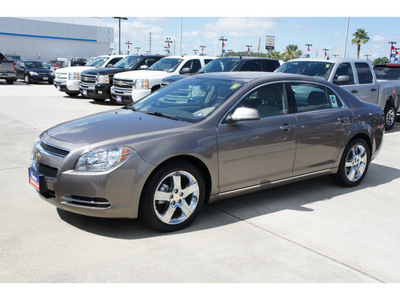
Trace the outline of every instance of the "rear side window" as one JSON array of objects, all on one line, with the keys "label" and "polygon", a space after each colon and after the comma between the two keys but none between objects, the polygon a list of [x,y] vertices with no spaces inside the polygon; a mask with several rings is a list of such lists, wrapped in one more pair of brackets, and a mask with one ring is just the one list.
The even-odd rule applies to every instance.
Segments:
[{"label": "rear side window", "polygon": [[368,84],[373,83],[373,77],[369,65],[365,63],[355,63],[356,70],[358,75],[360,85],[361,84]]},{"label": "rear side window", "polygon": [[251,61],[246,61],[243,66],[241,70],[242,71],[263,71],[263,67],[261,61],[257,60],[249,60]]},{"label": "rear side window", "polygon": [[279,67],[279,63],[277,61],[265,60],[264,62],[263,60],[264,71],[271,72],[275,71],[276,68]]},{"label": "rear side window", "polygon": [[342,106],[341,102],[333,91],[322,86],[316,84],[302,83],[291,83],[290,85],[297,109],[298,113],[312,111],[329,109],[333,108],[337,108]]}]

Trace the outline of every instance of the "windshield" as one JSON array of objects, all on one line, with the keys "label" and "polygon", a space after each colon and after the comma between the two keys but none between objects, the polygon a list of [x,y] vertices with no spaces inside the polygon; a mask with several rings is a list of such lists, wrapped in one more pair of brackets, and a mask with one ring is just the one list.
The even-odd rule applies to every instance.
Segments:
[{"label": "windshield", "polygon": [[391,66],[374,66],[375,73],[378,80],[400,80],[400,63],[399,66],[389,67]]},{"label": "windshield", "polygon": [[235,71],[238,66],[240,65],[241,61],[241,60],[237,58],[233,58],[229,59],[223,58],[225,59],[216,59],[212,61],[202,68],[199,72],[200,73],[220,72],[224,72]]},{"label": "windshield", "polygon": [[140,56],[129,56],[127,57],[126,57],[114,65],[115,68],[123,68],[127,70],[134,69],[139,62],[140,62],[141,58]]},{"label": "windshield", "polygon": [[97,68],[102,66],[108,59],[108,57],[98,57],[94,59],[88,63],[87,62],[87,66],[92,66]]},{"label": "windshield", "polygon": [[179,120],[194,123],[199,122],[211,114],[235,92],[243,85],[243,81],[219,79],[204,79],[196,77],[191,77],[179,81],[173,84],[160,89],[132,105],[133,109],[146,113],[160,115],[164,114]]},{"label": "windshield", "polygon": [[183,58],[164,58],[160,60],[152,65],[148,70],[159,70],[169,72],[174,72],[178,67],[184,60]]},{"label": "windshield", "polygon": [[302,61],[289,61],[280,66],[275,72],[289,73],[306,75],[315,77],[327,80],[328,79],[334,63],[328,62],[303,61]]},{"label": "windshield", "polygon": [[26,62],[25,63],[26,68],[31,69],[47,69],[47,68],[42,62],[28,61]]}]

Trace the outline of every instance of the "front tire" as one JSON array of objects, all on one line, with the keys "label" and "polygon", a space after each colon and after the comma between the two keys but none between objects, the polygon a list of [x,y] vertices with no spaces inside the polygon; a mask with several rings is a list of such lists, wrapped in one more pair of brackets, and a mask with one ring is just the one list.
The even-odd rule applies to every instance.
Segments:
[{"label": "front tire", "polygon": [[393,104],[389,103],[388,103],[385,108],[384,112],[385,116],[385,130],[387,131],[391,130],[394,126],[396,117],[396,110]]},{"label": "front tire", "polygon": [[24,77],[24,81],[26,84],[30,84],[31,82],[31,80],[28,74],[27,73]]},{"label": "front tire", "polygon": [[79,92],[66,92],[67,95],[72,97],[76,97],[81,93]]},{"label": "front tire", "polygon": [[340,164],[339,169],[337,173],[333,175],[334,180],[339,184],[348,187],[352,187],[358,185],[364,178],[367,172],[369,165],[371,156],[369,147],[366,142],[362,139],[356,139],[351,141],[346,147],[343,153]]},{"label": "front tire", "polygon": [[202,173],[194,166],[185,162],[176,162],[164,166],[157,170],[151,177],[143,189],[140,206],[140,218],[153,228],[162,231],[172,231],[179,230],[187,226],[198,214],[205,200],[206,194],[206,188]]}]

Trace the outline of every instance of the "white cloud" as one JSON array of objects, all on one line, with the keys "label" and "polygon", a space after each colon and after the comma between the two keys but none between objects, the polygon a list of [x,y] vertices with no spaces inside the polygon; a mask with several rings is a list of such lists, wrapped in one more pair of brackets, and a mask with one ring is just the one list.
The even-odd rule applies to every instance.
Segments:
[{"label": "white cloud", "polygon": [[221,18],[215,23],[210,23],[206,25],[203,32],[205,37],[210,37],[214,38],[216,32],[220,35],[227,35],[231,37],[241,37],[266,35],[268,31],[276,26],[278,19],[274,18],[254,18],[224,17],[226,18]]},{"label": "white cloud", "polygon": [[189,32],[183,32],[182,36],[183,35],[185,37],[195,37],[199,35],[199,31],[193,31]]},{"label": "white cloud", "polygon": [[381,42],[386,41],[386,38],[382,36],[378,35],[374,35],[376,36],[373,36],[372,41],[377,42]]}]

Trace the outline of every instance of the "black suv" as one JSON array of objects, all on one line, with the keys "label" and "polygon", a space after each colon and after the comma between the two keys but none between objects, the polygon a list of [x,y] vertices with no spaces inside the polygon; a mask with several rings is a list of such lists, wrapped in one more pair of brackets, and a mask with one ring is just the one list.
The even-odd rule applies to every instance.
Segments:
[{"label": "black suv", "polygon": [[[213,60],[201,69],[197,74],[216,72],[246,71],[272,72],[281,65],[277,59],[271,59],[263,57],[222,57]],[[176,75],[167,77],[162,80],[161,85],[162,87],[181,79],[186,77],[189,75]]]},{"label": "black suv", "polygon": [[84,97],[92,99],[96,101],[104,101],[109,98],[114,104],[117,104],[110,94],[110,89],[113,84],[113,78],[115,74],[128,71],[139,70],[146,70],[153,64],[165,56],[159,55],[134,55],[125,57],[111,68],[101,68],[86,70],[81,73],[81,77],[79,85],[80,92]]}]

